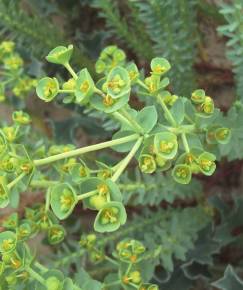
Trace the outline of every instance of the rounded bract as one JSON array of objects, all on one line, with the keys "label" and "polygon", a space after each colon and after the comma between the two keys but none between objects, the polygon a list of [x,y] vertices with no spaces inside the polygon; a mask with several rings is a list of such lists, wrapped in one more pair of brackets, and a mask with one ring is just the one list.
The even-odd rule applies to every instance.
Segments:
[{"label": "rounded bract", "polygon": [[68,47],[63,46],[59,46],[50,51],[48,55],[46,57],[47,61],[51,63],[64,65],[68,63],[69,62],[73,52],[73,45],[69,45]]}]

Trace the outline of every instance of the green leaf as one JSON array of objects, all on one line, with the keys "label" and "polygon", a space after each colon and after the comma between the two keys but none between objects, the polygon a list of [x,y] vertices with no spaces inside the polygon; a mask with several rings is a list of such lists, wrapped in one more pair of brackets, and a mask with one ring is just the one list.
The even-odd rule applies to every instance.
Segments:
[{"label": "green leaf", "polygon": [[0,208],[4,208],[9,204],[10,200],[10,195],[7,185],[6,177],[4,176],[0,176]]},{"label": "green leaf", "polygon": [[95,94],[91,97],[91,98],[90,102],[92,106],[93,107],[98,110],[109,114],[119,110],[120,109],[128,103],[129,99],[129,95],[127,94],[123,96],[118,99],[113,99],[111,96],[107,95],[104,97],[99,96],[101,95]]},{"label": "green leaf", "polygon": [[20,191],[21,193],[19,186],[20,188],[20,182],[18,185],[13,188],[12,188],[10,193],[9,196],[9,203],[11,207],[17,209],[19,205],[20,199]]},{"label": "green leaf", "polygon": [[81,70],[78,75],[78,79],[76,80],[75,89],[76,103],[81,104],[86,104],[89,100],[90,97],[94,92],[95,87],[94,82],[87,69],[85,68]]},{"label": "green leaf", "polygon": [[86,178],[90,176],[90,171],[88,167],[87,167],[83,161],[81,161],[81,162],[74,165],[71,169],[72,180],[76,183],[82,182],[81,181],[85,178]]},{"label": "green leaf", "polygon": [[74,285],[72,279],[70,278],[65,278],[63,285],[63,286],[62,290],[73,290],[74,289]]},{"label": "green leaf", "polygon": [[[125,144],[116,145],[111,147],[112,149],[118,152],[127,152],[131,150],[134,144],[134,141],[130,141],[132,142],[123,143]],[[134,132],[132,131],[119,131],[113,135],[112,140],[113,140],[128,136],[132,134],[134,134]]]},{"label": "green leaf", "polygon": [[37,96],[41,99],[46,102],[49,102],[53,100],[57,95],[59,91],[59,84],[57,79],[56,78],[44,77],[39,81],[37,86],[36,89]]},{"label": "green leaf", "polygon": [[182,98],[178,98],[174,104],[173,105],[170,111],[171,111],[171,115],[172,114],[174,119],[176,120],[177,124],[181,124],[183,122],[185,115],[185,111],[184,102]]},{"label": "green leaf", "polygon": [[91,178],[87,178],[81,183],[80,188],[80,194],[83,194],[92,191],[97,190],[97,194],[96,194],[89,198],[83,199],[83,203],[87,208],[99,210],[108,202],[111,201],[117,201],[121,202],[122,198],[121,193],[118,186],[112,180],[108,179],[105,180],[101,178],[93,177],[89,177]]},{"label": "green leaf", "polygon": [[0,156],[5,152],[7,147],[7,143],[6,138],[3,132],[0,130]]},{"label": "green leaf", "polygon": [[90,276],[82,267],[81,270],[77,271],[79,272],[75,274],[75,280],[82,289],[83,290],[101,290],[103,288],[101,283],[99,281],[95,280],[92,278]]},{"label": "green leaf", "polygon": [[73,45],[69,45],[68,47],[63,46],[59,46],[50,51],[48,55],[46,57],[47,61],[51,63],[64,65],[68,63],[69,62],[73,52]]},{"label": "green leaf", "polygon": [[136,120],[139,125],[143,128],[145,133],[148,133],[153,129],[157,122],[158,117],[157,112],[155,106],[148,106],[139,111],[136,117]]},{"label": "green leaf", "polygon": [[61,183],[57,185],[56,185],[51,188],[51,196],[50,201],[51,207],[55,215],[61,220],[67,218],[72,212],[77,202],[77,195],[74,189],[67,183]]},{"label": "green leaf", "polygon": [[220,279],[211,284],[213,286],[223,290],[242,290],[243,288],[243,280],[241,280],[235,272],[232,266],[230,265],[228,265],[224,273],[224,274],[223,278]]}]

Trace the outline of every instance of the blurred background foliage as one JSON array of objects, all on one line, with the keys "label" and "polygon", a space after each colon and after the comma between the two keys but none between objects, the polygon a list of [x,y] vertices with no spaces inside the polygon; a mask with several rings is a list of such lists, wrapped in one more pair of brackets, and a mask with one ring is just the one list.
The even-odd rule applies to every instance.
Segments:
[{"label": "blurred background foliage", "polygon": [[[53,0],[0,0],[0,40],[13,40],[16,44],[18,53],[22,56],[26,64],[25,72],[31,77],[39,78],[46,73],[62,78],[66,78],[66,72],[47,63],[44,58],[51,49],[58,45],[74,44],[75,52],[72,64],[76,70],[85,67],[95,76],[94,63],[103,47],[113,43],[125,50],[129,59],[134,59],[139,68],[143,67],[148,71],[150,60],[155,56],[165,56],[173,66],[170,72],[170,90],[179,95],[189,97],[192,90],[200,87],[206,90],[225,114],[224,124],[232,128],[233,142],[220,152],[221,162],[215,175],[209,179],[196,180],[187,188],[176,185],[168,176],[144,176],[136,172],[123,176],[123,182],[131,186],[126,196],[130,211],[135,217],[123,232],[114,233],[114,240],[130,231],[131,235],[141,239],[153,248],[151,236],[155,231],[149,225],[154,223],[154,218],[160,220],[161,226],[169,228],[155,237],[156,243],[164,245],[168,255],[163,255],[163,268],[156,268],[157,273],[154,279],[161,285],[162,289],[179,290],[194,289],[222,289],[219,282],[213,285],[218,288],[210,288],[209,283],[214,279],[221,277],[226,265],[230,263],[237,267],[238,273],[242,273],[242,252],[238,249],[242,241],[242,230],[243,220],[241,208],[243,203],[239,196],[242,191],[242,161],[238,160],[243,158],[243,107],[241,102],[243,98],[243,0],[226,1],[206,0],[78,0],[61,1]],[[104,139],[110,136],[109,130],[116,130],[116,125],[101,113],[71,105],[51,104],[42,104],[32,92],[25,102],[26,110],[31,113],[36,128],[58,143],[68,143],[73,142],[78,145],[84,145],[96,139]],[[64,271],[70,268],[68,262],[78,270],[80,262],[79,252],[72,241],[68,241],[56,254],[60,265],[65,264]],[[184,229],[189,238],[182,238],[181,248],[166,244],[166,238],[175,227]],[[213,226],[203,214],[201,207],[206,202],[217,208],[216,221]],[[7,121],[11,110],[19,106],[19,102],[14,99],[10,105],[2,104],[1,113]],[[137,108],[141,108],[144,102],[150,103],[139,96],[133,96],[130,103]],[[205,221],[201,226],[186,224],[191,216]],[[151,217],[151,213],[158,204],[165,208],[171,208],[164,219],[164,209],[157,209],[156,217]],[[228,267],[224,277],[234,282],[234,270]],[[144,212],[136,212],[136,205],[151,207]],[[81,228],[77,223],[73,229],[69,224],[70,236],[74,236],[73,231]],[[111,158],[106,152],[98,157],[104,161]],[[239,288],[226,288],[233,290],[241,289],[243,283],[238,281]],[[143,225],[144,216],[149,222]],[[195,241],[194,250],[189,246]],[[231,162],[225,162],[225,154]],[[212,267],[215,274],[208,273]],[[217,192],[220,198],[212,197]],[[140,222],[141,228],[135,229]],[[173,211],[173,207],[182,209]],[[148,190],[150,195],[144,195]],[[201,251],[207,255],[200,255]],[[70,259],[65,258],[70,254]],[[227,205],[221,201],[227,201]]]}]

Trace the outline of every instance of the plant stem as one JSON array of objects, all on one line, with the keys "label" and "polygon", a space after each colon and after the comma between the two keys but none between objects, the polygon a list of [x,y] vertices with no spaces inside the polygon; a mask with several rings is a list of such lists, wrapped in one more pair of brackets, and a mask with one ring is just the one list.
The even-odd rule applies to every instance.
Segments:
[{"label": "plant stem", "polygon": [[147,90],[148,90],[148,88],[139,78],[137,81],[137,84]]},{"label": "plant stem", "polygon": [[74,93],[74,90],[63,89],[59,89],[59,93]]},{"label": "plant stem", "polygon": [[123,109],[120,110],[121,115],[127,119],[136,131],[140,133],[144,133],[143,128],[137,123],[135,119],[133,119],[131,115],[126,111],[127,110],[123,108]]},{"label": "plant stem", "polygon": [[15,78],[11,78],[13,79],[9,79],[1,83],[4,85],[6,85],[10,83],[15,81]]},{"label": "plant stem", "polygon": [[50,204],[51,191],[49,187],[46,194],[45,212],[47,212],[49,210]]},{"label": "plant stem", "polygon": [[54,185],[58,183],[57,181],[41,180],[33,180],[32,182],[31,180],[30,187],[35,188],[47,188]]},{"label": "plant stem", "polygon": [[94,151],[99,150],[121,144],[130,142],[137,139],[140,136],[137,134],[133,134],[128,136],[108,141],[93,145],[88,146],[62,153],[58,154],[52,156],[37,160],[34,160],[35,167],[36,166],[40,166],[44,165],[60,160],[67,158],[77,156],[86,153]]},{"label": "plant stem", "polygon": [[46,272],[48,271],[48,268],[47,268],[38,262],[36,261],[34,264],[35,266],[41,270],[41,271]]},{"label": "plant stem", "polygon": [[99,89],[96,87],[95,86],[94,90],[96,93],[103,97],[107,96],[104,94],[106,93],[104,93]]},{"label": "plant stem", "polygon": [[195,126],[194,124],[192,125],[182,125],[178,127],[174,127],[166,126],[162,125],[162,127],[171,132],[177,135],[180,134],[182,133],[180,132],[189,133],[195,132]]},{"label": "plant stem", "polygon": [[139,286],[133,283],[129,282],[129,285],[135,287],[133,288],[139,289]]},{"label": "plant stem", "polygon": [[98,191],[96,190],[92,190],[94,191],[90,191],[86,193],[82,194],[78,196],[78,201],[80,201],[84,199],[92,196],[96,194],[97,194]]},{"label": "plant stem", "polygon": [[194,122],[186,113],[185,115],[185,119],[191,123],[193,124]]},{"label": "plant stem", "polygon": [[131,122],[120,113],[119,112],[116,112],[112,113],[112,116],[116,118],[116,119],[122,123],[127,125],[133,129],[134,127],[132,123],[131,125]]},{"label": "plant stem", "polygon": [[125,276],[127,276],[131,270],[131,269],[133,265],[132,263],[129,263],[128,267],[126,271]]},{"label": "plant stem", "polygon": [[44,278],[35,271],[29,267],[27,267],[26,270],[30,275],[31,277],[38,281],[43,285],[45,286],[46,285],[45,280]]},{"label": "plant stem", "polygon": [[163,110],[164,110],[164,112],[168,118],[170,123],[171,123],[172,126],[177,127],[177,123],[174,118],[173,116],[167,107],[162,97],[160,96],[162,95],[159,95],[158,94],[157,99],[161,105]]},{"label": "plant stem", "polygon": [[187,139],[185,133],[181,133],[182,140],[183,144],[184,147],[186,152],[189,153],[190,151],[190,150]]},{"label": "plant stem", "polygon": [[23,172],[18,176],[11,182],[7,185],[8,189],[10,189],[20,181],[26,174],[27,173]]},{"label": "plant stem", "polygon": [[120,165],[123,161],[124,160],[120,160],[119,162],[112,167],[112,170],[115,172],[120,166]]},{"label": "plant stem", "polygon": [[76,81],[77,77],[78,78],[77,74],[75,72],[72,68],[69,63],[64,64],[65,67]]},{"label": "plant stem", "polygon": [[116,261],[108,256],[105,256],[105,259],[111,263],[117,266],[119,265]]},{"label": "plant stem", "polygon": [[136,153],[142,143],[143,139],[143,137],[140,137],[135,144],[132,149],[129,153],[123,160],[117,170],[112,177],[111,180],[115,182],[120,176],[123,172],[133,157]]}]

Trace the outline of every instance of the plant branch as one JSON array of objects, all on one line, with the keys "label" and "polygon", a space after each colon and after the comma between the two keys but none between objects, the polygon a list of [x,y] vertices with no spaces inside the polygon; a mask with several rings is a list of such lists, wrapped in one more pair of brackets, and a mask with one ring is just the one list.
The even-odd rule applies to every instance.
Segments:
[{"label": "plant branch", "polygon": [[8,189],[10,189],[20,181],[26,174],[27,173],[23,172],[18,176],[11,182],[7,185]]},{"label": "plant branch", "polygon": [[160,96],[162,95],[158,95],[157,98],[158,101],[161,105],[164,112],[168,118],[168,120],[171,124],[173,127],[177,127],[177,123],[169,110],[166,105],[162,97]]},{"label": "plant branch", "polygon": [[88,146],[62,153],[58,154],[52,156],[37,160],[34,160],[34,162],[35,166],[40,166],[44,165],[60,160],[84,154],[90,152],[99,150],[117,145],[118,145],[130,142],[137,139],[139,136],[138,134],[135,134],[109,141],[104,142],[97,144]]},{"label": "plant branch", "polygon": [[186,134],[185,133],[181,133],[181,136],[183,144],[184,147],[186,152],[189,153],[190,151],[190,150],[186,136]]},{"label": "plant branch", "polygon": [[112,177],[111,180],[115,182],[120,176],[123,172],[133,157],[136,153],[142,143],[143,139],[143,137],[140,137],[135,144],[132,149],[129,153],[123,160],[117,170]]},{"label": "plant branch", "polygon": [[90,191],[86,193],[82,194],[78,196],[78,201],[80,201],[84,199],[92,196],[96,194],[97,194],[98,191],[96,190],[92,190],[94,191]]},{"label": "plant branch", "polygon": [[120,110],[120,114],[129,121],[132,126],[137,132],[142,133],[143,133],[143,129],[136,121],[127,111],[127,110],[123,108],[123,109]]},{"label": "plant branch", "polygon": [[78,76],[72,68],[69,63],[67,63],[64,65],[65,67],[69,72],[75,80],[79,77]]}]

